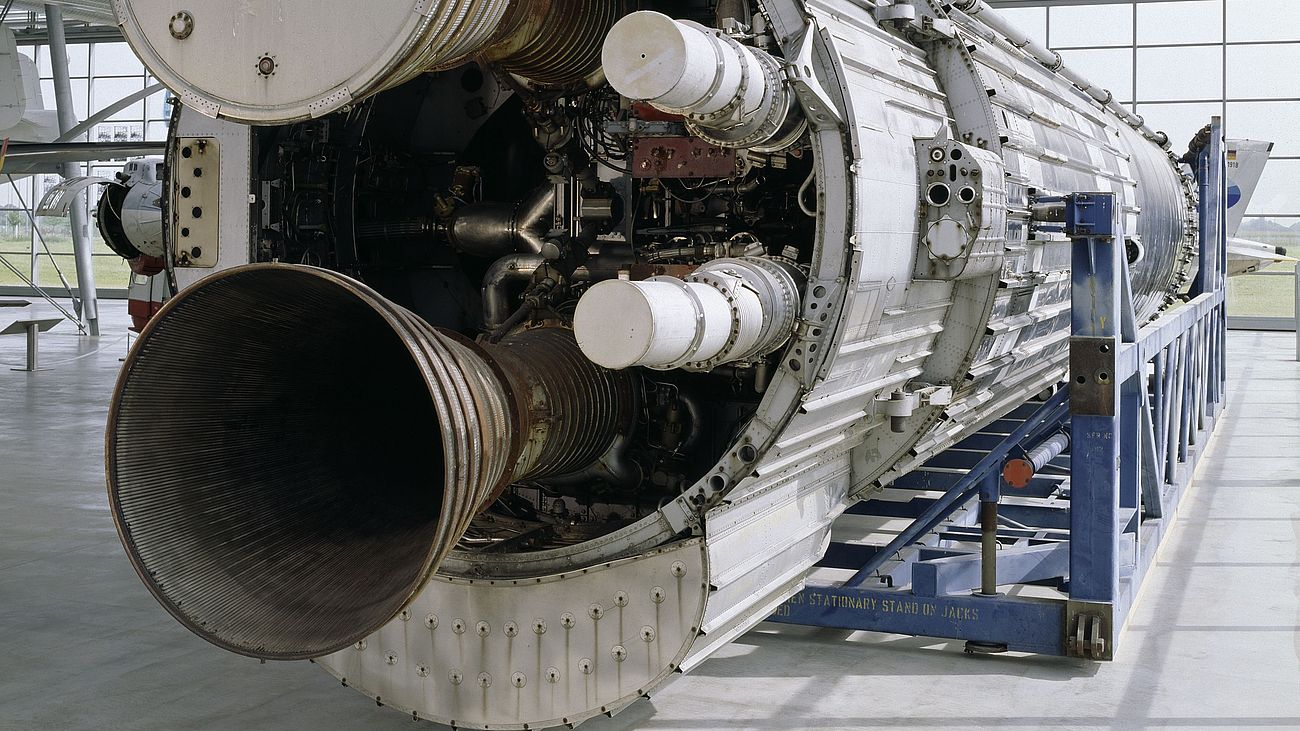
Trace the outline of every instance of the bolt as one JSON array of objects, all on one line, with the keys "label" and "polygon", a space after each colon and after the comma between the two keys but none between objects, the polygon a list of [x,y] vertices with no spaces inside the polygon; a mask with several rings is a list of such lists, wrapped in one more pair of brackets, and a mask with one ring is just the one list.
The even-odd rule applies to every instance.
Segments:
[{"label": "bolt", "polygon": [[194,26],[193,16],[188,11],[180,11],[173,15],[169,22],[169,30],[172,37],[178,40],[183,40],[187,38],[192,34]]}]

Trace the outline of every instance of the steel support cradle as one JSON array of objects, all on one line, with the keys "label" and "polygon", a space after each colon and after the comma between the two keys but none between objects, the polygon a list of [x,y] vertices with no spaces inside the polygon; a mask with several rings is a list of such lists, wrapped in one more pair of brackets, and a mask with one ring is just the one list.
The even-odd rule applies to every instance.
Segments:
[{"label": "steel support cradle", "polygon": [[[1028,402],[845,512],[826,555],[801,589],[779,608],[770,621],[965,640],[967,653],[1011,651],[1111,660],[1138,591],[1225,403],[1225,163],[1220,120],[1216,117],[1194,167],[1199,189],[1199,269],[1186,301],[1139,329],[1135,321],[1120,212],[1113,193],[1083,193],[1035,200],[1041,206],[1051,206],[1072,244],[1072,322],[1069,379],[1050,397]],[[912,519],[902,530],[881,527],[900,519]]]}]

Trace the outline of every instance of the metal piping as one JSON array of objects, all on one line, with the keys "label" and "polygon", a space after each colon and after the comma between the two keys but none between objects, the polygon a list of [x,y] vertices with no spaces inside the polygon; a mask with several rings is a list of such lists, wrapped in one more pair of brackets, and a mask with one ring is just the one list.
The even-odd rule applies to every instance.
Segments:
[{"label": "metal piping", "polygon": [[581,355],[570,331],[552,327],[529,330],[485,346],[432,326],[357,281],[324,269],[263,264],[223,271],[180,293],[153,318],[128,358],[114,393],[107,430],[106,453],[110,503],[121,538],[138,573],[162,605],[188,629],[226,650],[267,659],[308,659],[346,648],[387,623],[412,599],[460,539],[474,517],[512,482],[573,473],[600,460],[636,421],[633,378],[596,367]]},{"label": "metal piping", "polygon": [[[484,277],[482,292],[485,329],[492,330],[504,323],[511,313],[508,284],[531,282],[538,269],[548,264],[548,260],[539,254],[514,254],[500,258],[489,268]],[[620,271],[625,269],[634,261],[629,253],[622,254],[606,252],[590,257],[584,265],[577,268],[569,278],[574,283],[617,278]]]},{"label": "metal piping", "polygon": [[460,250],[473,255],[487,257],[504,256],[513,251],[529,254],[541,254],[545,244],[545,236],[550,230],[557,196],[555,186],[547,184],[538,188],[518,205],[490,202],[469,204],[457,210],[448,227],[453,245]]},{"label": "metal piping", "polygon": [[1146,125],[1144,119],[1117,103],[1110,91],[1095,85],[1065,65],[1059,53],[1052,51],[1017,28],[1001,16],[983,0],[954,0],[952,7],[972,17],[976,17],[987,26],[1001,35],[1014,46],[1023,50],[1050,71],[1059,75],[1141,134],[1150,141],[1164,148],[1169,148],[1169,139],[1165,133],[1153,130]]}]

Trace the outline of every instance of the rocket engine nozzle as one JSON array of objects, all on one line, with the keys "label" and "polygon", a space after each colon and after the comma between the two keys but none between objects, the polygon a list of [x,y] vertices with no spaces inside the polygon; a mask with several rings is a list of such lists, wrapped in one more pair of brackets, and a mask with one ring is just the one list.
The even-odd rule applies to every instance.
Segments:
[{"label": "rocket engine nozzle", "polygon": [[539,327],[482,347],[454,333],[437,329],[358,282],[328,270],[286,265],[250,265],[214,275],[176,297],[155,316],[127,360],[114,392],[105,441],[110,502],[121,539],[141,578],[167,610],[194,633],[233,652],[269,659],[308,659],[346,648],[390,621],[412,599],[469,527],[471,519],[513,481],[575,472],[597,461],[634,422],[635,397],[631,376],[601,369],[583,358],[569,330]]}]

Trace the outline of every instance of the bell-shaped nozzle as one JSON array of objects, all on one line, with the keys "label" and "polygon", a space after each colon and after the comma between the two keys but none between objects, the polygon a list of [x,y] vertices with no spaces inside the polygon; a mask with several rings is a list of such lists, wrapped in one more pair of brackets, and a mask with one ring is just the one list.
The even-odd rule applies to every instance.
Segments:
[{"label": "bell-shaped nozzle", "polygon": [[358,282],[328,270],[280,265],[252,265],[214,275],[174,298],[153,318],[126,362],[114,394],[105,442],[110,501],[122,540],[142,579],[167,610],[193,632],[231,651],[272,660],[318,657],[352,645],[397,615],[451,551],[474,517],[514,480],[572,473],[596,461],[633,422],[633,388],[629,377],[602,369],[583,359],[570,332],[557,327],[530,331],[485,348],[432,326]]}]

